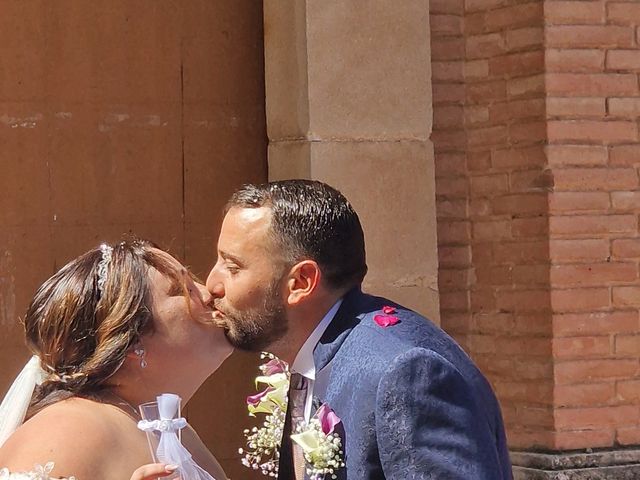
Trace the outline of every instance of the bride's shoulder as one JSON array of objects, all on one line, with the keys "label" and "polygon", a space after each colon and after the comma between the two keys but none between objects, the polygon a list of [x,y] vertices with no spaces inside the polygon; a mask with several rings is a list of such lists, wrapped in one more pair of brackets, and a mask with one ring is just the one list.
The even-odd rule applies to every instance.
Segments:
[{"label": "bride's shoulder", "polygon": [[[0,467],[7,467],[13,472],[25,471],[31,472],[35,464],[45,465],[49,462],[55,462],[55,476],[70,476],[74,474],[80,476],[90,465],[92,470],[100,467],[104,459],[105,447],[114,448],[122,438],[122,431],[112,413],[105,406],[83,399],[73,398],[56,403],[43,409],[22,425],[6,442],[0,449]],[[37,476],[25,478],[42,478]]]}]

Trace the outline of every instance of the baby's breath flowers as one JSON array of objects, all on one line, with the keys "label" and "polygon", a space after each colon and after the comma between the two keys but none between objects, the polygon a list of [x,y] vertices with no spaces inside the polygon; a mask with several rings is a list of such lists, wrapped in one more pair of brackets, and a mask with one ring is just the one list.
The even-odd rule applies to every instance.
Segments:
[{"label": "baby's breath flowers", "polygon": [[261,375],[256,378],[256,387],[260,384],[266,385],[265,389],[254,395],[247,397],[247,405],[250,416],[254,417],[258,414],[266,414],[262,426],[244,430],[247,447],[239,449],[239,453],[243,455],[242,464],[249,468],[260,471],[264,476],[277,477],[278,473],[279,449],[283,433],[287,404],[287,395],[289,380],[288,366],[274,355],[263,351],[261,358],[269,361],[259,367]]},{"label": "baby's breath flowers", "polygon": [[296,428],[296,433],[291,436],[292,440],[298,444],[303,450],[305,459],[307,464],[306,471],[311,480],[322,480],[327,474],[333,479],[337,478],[336,471],[345,466],[343,459],[342,442],[340,437],[335,431],[335,426],[341,422],[340,418],[325,403],[318,410],[312,419],[307,423],[303,423]]}]

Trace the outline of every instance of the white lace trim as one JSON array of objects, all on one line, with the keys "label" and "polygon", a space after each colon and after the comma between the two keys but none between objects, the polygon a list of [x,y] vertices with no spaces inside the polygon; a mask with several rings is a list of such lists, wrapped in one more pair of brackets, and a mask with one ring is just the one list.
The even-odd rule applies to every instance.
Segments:
[{"label": "white lace trim", "polygon": [[4,468],[0,469],[0,480],[76,480],[75,477],[71,477],[64,479],[58,479],[55,477],[51,477],[50,474],[54,467],[54,462],[49,462],[43,466],[38,464],[35,465],[33,470],[28,472],[16,472],[14,473],[10,472],[8,468]]}]

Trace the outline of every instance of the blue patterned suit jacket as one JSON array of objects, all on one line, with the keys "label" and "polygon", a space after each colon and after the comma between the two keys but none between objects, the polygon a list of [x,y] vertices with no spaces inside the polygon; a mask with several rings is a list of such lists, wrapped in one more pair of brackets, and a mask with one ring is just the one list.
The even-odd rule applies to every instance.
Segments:
[{"label": "blue patterned suit jacket", "polygon": [[[496,399],[489,384],[467,355],[446,333],[422,316],[385,299],[364,294],[357,288],[347,294],[339,310],[314,351],[317,376],[329,375],[326,394],[315,401],[328,404],[342,420],[342,433],[346,467],[339,471],[338,479],[357,480],[391,479],[484,480],[510,480],[512,476],[501,413]],[[374,322],[374,316],[386,305],[395,307],[399,323],[384,329]]]}]

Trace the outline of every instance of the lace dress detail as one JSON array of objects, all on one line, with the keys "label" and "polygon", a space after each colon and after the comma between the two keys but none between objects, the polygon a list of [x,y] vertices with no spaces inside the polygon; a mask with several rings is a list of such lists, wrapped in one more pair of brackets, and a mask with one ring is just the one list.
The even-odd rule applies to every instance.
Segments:
[{"label": "lace dress detail", "polygon": [[33,470],[26,472],[18,472],[12,473],[6,468],[0,469],[0,480],[75,480],[75,477],[71,477],[63,479],[59,479],[56,477],[51,477],[50,474],[54,467],[54,462],[50,462],[45,465],[35,465]]}]

